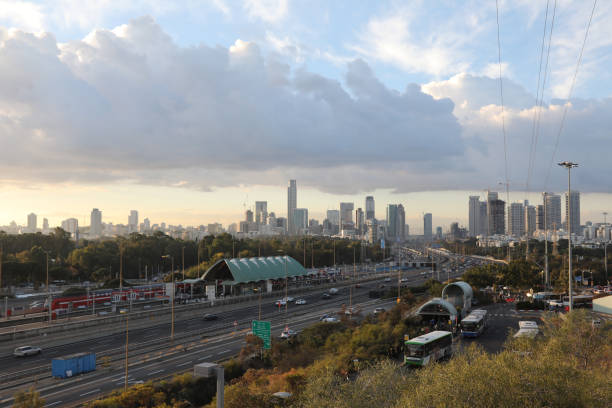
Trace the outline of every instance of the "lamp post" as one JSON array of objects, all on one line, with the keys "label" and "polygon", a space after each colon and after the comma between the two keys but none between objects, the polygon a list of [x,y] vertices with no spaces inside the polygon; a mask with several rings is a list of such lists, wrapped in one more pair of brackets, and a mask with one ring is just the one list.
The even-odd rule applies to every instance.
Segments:
[{"label": "lamp post", "polygon": [[172,282],[171,303],[171,341],[175,340],[174,339],[174,303],[175,293],[174,272],[174,259],[172,255],[165,255],[161,257],[165,259],[170,258],[171,260],[171,266]]},{"label": "lamp post", "polygon": [[572,222],[571,213],[571,169],[578,166],[578,164],[572,162],[564,161],[557,164],[568,169],[568,178],[567,209],[568,245],[568,274],[569,282],[568,286],[569,294],[569,312],[573,311],[573,305],[572,282],[573,277],[572,274],[572,259],[571,236],[571,226]]},{"label": "lamp post", "polygon": [[45,250],[46,258],[46,286],[48,307],[48,323],[51,324],[52,318],[51,298],[50,294],[49,281],[49,252]]}]

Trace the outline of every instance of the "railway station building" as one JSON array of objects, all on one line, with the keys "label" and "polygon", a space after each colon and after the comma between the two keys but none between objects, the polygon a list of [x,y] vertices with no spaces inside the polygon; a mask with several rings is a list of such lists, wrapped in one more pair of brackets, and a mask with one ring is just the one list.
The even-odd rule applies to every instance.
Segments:
[{"label": "railway station building", "polygon": [[202,275],[201,280],[206,282],[207,287],[214,285],[216,289],[216,295],[239,295],[253,293],[259,290],[270,292],[284,288],[286,278],[291,286],[297,286],[309,283],[312,279],[316,278],[317,273],[308,271],[297,261],[293,258],[288,256],[274,256],[271,257],[237,258],[220,260],[214,264]]}]

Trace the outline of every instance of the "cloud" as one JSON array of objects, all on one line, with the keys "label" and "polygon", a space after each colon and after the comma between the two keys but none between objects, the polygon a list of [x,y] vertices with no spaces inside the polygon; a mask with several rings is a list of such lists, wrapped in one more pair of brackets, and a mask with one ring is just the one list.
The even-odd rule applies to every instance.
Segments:
[{"label": "cloud", "polygon": [[9,148],[0,150],[0,182],[16,184],[121,181],[199,189],[254,183],[275,184],[292,174],[323,190],[358,191],[376,186],[407,190],[445,188],[452,184],[440,174],[465,171],[461,158],[465,150],[460,126],[453,114],[453,103],[447,99],[436,100],[411,84],[401,93],[383,86],[366,63],[357,59],[346,66],[345,84],[302,68],[295,70],[263,55],[256,43],[238,40],[230,48],[201,46],[179,47],[150,17],[143,17],[111,30],[94,30],[81,40],[58,44],[52,34],[35,35],[21,31],[0,32],[0,129],[0,142]]},{"label": "cloud", "polygon": [[5,22],[11,27],[21,27],[26,30],[37,32],[43,30],[44,26],[44,17],[41,6],[27,1],[7,0],[0,0],[0,22]]},{"label": "cloud", "polygon": [[288,12],[288,0],[244,0],[244,7],[250,18],[263,20],[265,22],[272,23],[279,22],[287,16]]}]

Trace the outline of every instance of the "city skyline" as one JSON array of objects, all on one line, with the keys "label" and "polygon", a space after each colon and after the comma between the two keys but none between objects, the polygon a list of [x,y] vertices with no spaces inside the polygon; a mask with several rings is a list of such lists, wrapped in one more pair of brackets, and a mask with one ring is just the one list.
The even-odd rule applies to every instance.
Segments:
[{"label": "city skyline", "polygon": [[[592,219],[612,201],[612,187],[606,177],[608,151],[612,150],[608,59],[612,49],[608,24],[612,8],[600,5],[595,13],[574,88],[569,81],[577,60],[589,10],[580,1],[564,2],[558,6],[550,57],[550,73],[543,91],[536,90],[539,35],[546,15],[545,4],[505,3],[500,11],[506,145],[500,124],[499,71],[494,25],[496,10],[490,2],[476,1],[469,7],[424,3],[409,7],[390,0],[369,4],[315,2],[313,6],[291,1],[226,4],[221,0],[195,7],[157,8],[147,1],[119,8],[113,1],[101,3],[93,12],[86,5],[24,0],[19,8],[6,7],[0,18],[0,88],[0,116],[7,124],[0,135],[4,148],[0,155],[1,224],[20,219],[23,207],[47,216],[52,223],[72,214],[81,220],[91,208],[102,207],[116,223],[124,206],[141,209],[153,218],[179,223],[238,220],[246,194],[253,200],[266,200],[278,211],[277,199],[266,194],[295,177],[302,191],[314,194],[303,203],[317,217],[335,202],[362,202],[362,195],[372,195],[381,200],[377,218],[384,203],[402,202],[408,219],[420,231],[419,213],[431,210],[442,225],[454,219],[466,225],[464,206],[464,196],[507,182],[513,194],[530,187],[526,198],[513,196],[510,201],[533,199],[537,191],[565,191],[565,174],[554,164],[561,159],[581,164],[573,173],[574,186],[583,193],[586,219]],[[524,152],[532,138],[534,112],[538,111],[540,133],[533,156]],[[450,22],[441,37],[450,41],[434,41],[426,34],[442,20]],[[588,194],[598,192],[606,196],[591,200]],[[450,209],[435,208],[441,198]],[[32,204],[54,202],[45,208]]]}]

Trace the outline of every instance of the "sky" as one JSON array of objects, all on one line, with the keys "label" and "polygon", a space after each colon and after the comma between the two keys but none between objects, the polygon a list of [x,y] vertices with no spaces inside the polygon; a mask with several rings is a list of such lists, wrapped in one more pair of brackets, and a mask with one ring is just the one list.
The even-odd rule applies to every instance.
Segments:
[{"label": "sky", "polygon": [[[421,213],[433,212],[434,226],[467,221],[468,195],[509,188],[510,201],[540,202],[540,191],[562,191],[567,188],[567,173],[555,163],[567,159],[581,164],[572,174],[572,187],[582,192],[582,220],[600,221],[602,211],[612,211],[610,167],[612,111],[610,62],[612,58],[612,2],[597,2],[579,68],[575,70],[593,6],[592,1],[546,0],[499,1],[499,44],[494,1],[401,1],[249,0],[171,1],[59,0],[52,1],[0,0],[0,224],[24,223],[29,212],[48,218],[52,226],[73,215],[88,225],[90,208],[101,208],[105,222],[125,223],[132,208],[153,221],[196,226],[217,221],[227,224],[238,221],[256,200],[269,200],[268,210],[285,217],[287,180],[298,179],[298,207],[309,207],[311,217],[322,219],[326,209],[337,208],[340,201],[352,201],[363,208],[365,195],[375,195],[378,218],[383,218],[387,203],[403,203],[414,234],[422,230]],[[503,109],[500,94],[500,68],[502,73]]]}]

